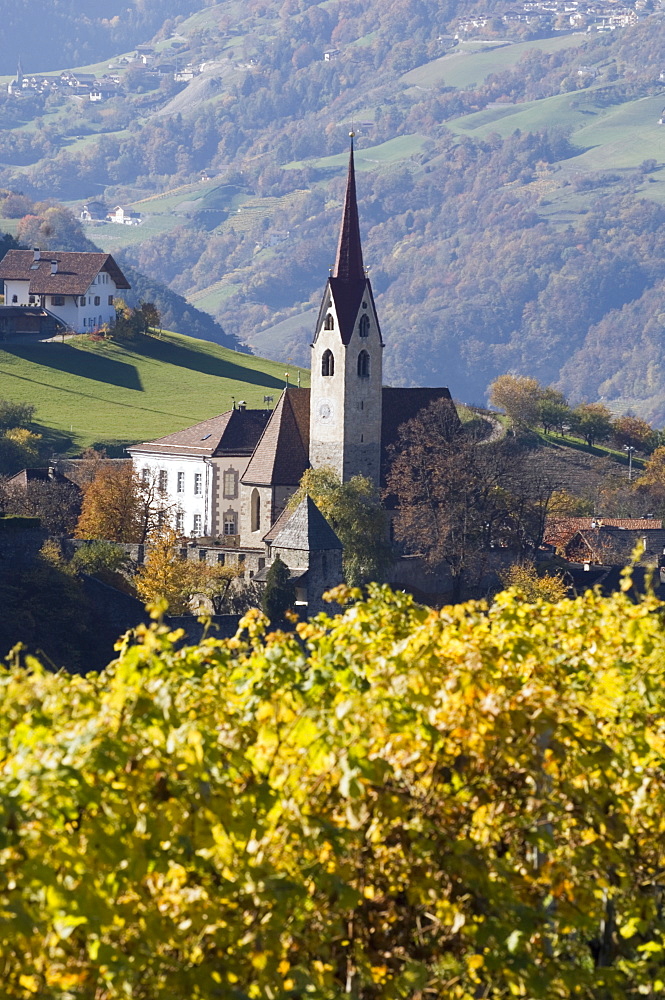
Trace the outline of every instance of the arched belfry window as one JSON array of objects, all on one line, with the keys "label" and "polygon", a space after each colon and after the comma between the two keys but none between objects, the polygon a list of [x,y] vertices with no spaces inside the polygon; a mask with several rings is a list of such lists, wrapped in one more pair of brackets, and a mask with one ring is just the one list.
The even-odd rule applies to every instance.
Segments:
[{"label": "arched belfry window", "polygon": [[329,312],[326,316],[324,322],[324,330],[334,330],[335,326],[334,320],[334,316]]},{"label": "arched belfry window", "polygon": [[250,509],[251,531],[258,531],[260,528],[261,519],[260,508],[260,495],[258,489],[255,488],[251,495]]},{"label": "arched belfry window", "polygon": [[366,314],[361,317],[359,324],[359,335],[361,338],[365,338],[369,336],[370,323],[369,318]]},{"label": "arched belfry window", "polygon": [[366,378],[370,376],[370,357],[367,351],[364,350],[359,353],[358,358],[357,371],[359,377]]},{"label": "arched belfry window", "polygon": [[334,375],[334,354],[328,349],[322,354],[322,376],[330,376]]}]

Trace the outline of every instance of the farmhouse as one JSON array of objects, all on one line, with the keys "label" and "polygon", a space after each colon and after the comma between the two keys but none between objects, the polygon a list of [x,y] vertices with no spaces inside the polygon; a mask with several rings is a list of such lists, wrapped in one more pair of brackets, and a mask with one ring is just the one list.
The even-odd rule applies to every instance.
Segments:
[{"label": "farmhouse", "polygon": [[106,217],[110,222],[119,224],[132,225],[140,225],[142,221],[140,213],[129,211],[120,206],[117,206],[109,212]]},{"label": "farmhouse", "polygon": [[119,290],[129,289],[130,285],[111,255],[103,253],[50,251],[43,257],[36,247],[34,250],[10,250],[0,262],[0,280],[4,285],[5,306],[0,308],[0,319],[7,307],[38,307],[46,310],[68,329],[77,333],[85,333],[115,320],[114,298]]},{"label": "farmhouse", "polygon": [[[177,510],[177,528],[185,535],[208,538],[238,549],[245,562],[261,573],[278,551],[293,573],[303,594],[309,579],[309,607],[314,608],[322,590],[341,581],[340,545],[331,529],[322,529],[320,513],[310,504],[288,513],[287,505],[307,467],[332,467],[343,482],[360,473],[380,485],[384,477],[390,445],[396,440],[398,427],[436,399],[452,400],[448,388],[387,388],[382,385],[383,341],[371,286],[363,262],[357,204],[352,144],[336,263],[325,287],[313,338],[311,389],[288,386],[273,411],[247,410],[244,405],[188,429],[128,448],[140,476],[154,477]],[[308,550],[303,541],[308,538],[318,547]]]}]

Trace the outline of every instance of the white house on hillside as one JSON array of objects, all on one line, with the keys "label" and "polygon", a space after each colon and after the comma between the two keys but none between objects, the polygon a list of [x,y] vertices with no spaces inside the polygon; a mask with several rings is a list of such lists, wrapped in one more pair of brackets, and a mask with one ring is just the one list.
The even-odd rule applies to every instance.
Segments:
[{"label": "white house on hillside", "polygon": [[140,213],[128,211],[121,206],[117,206],[107,214],[106,218],[112,223],[128,225],[142,225],[142,219]]},{"label": "white house on hillside", "polygon": [[4,285],[5,306],[38,306],[49,311],[74,332],[86,333],[116,319],[114,300],[119,290],[129,289],[130,285],[111,255],[100,252],[76,252],[48,251],[43,257],[37,247],[33,250],[9,250],[0,263],[0,280]]}]

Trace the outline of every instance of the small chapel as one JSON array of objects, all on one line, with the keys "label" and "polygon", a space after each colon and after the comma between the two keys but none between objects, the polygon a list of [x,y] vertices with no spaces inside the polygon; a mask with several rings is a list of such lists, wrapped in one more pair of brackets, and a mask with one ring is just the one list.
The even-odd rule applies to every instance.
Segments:
[{"label": "small chapel", "polygon": [[344,203],[335,264],[325,286],[311,346],[311,388],[286,387],[273,410],[249,409],[243,404],[184,430],[128,448],[139,475],[157,482],[176,512],[174,523],[183,536],[211,546],[208,556],[221,562],[235,560],[251,578],[260,583],[277,553],[288,564],[296,586],[297,601],[311,613],[321,608],[321,593],[342,581],[342,546],[332,528],[309,497],[293,511],[286,507],[307,468],[331,467],[344,482],[358,473],[369,478],[381,489],[391,447],[400,426],[438,398],[452,401],[448,388],[396,388],[383,386],[382,359],[384,344],[371,285],[363,260],[356,190],[353,139],[352,135]]}]

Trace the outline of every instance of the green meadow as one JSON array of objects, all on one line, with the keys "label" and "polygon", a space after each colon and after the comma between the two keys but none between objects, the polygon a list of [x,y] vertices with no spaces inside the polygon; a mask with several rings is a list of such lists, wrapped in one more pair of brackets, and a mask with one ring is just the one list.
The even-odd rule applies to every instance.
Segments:
[{"label": "green meadow", "polygon": [[510,44],[500,44],[482,49],[472,42],[462,42],[455,51],[408,72],[402,76],[402,82],[408,86],[428,88],[442,82],[459,90],[480,85],[489,74],[501,72],[514,67],[525,52],[537,49],[548,53],[581,45],[588,37],[583,33],[557,35],[553,37]]},{"label": "green meadow", "polygon": [[[5,345],[0,352],[0,397],[36,406],[35,420],[59,449],[76,452],[94,443],[130,444],[168,434],[232,408],[233,400],[245,400],[249,407],[262,408],[266,394],[273,397],[272,407],[285,384],[285,371],[289,371],[292,384],[296,384],[299,368],[232,351],[217,345],[166,331],[160,336],[142,337],[126,347],[112,341],[93,342],[84,336],[60,342]],[[309,372],[300,370],[302,385],[309,385]]]}]

